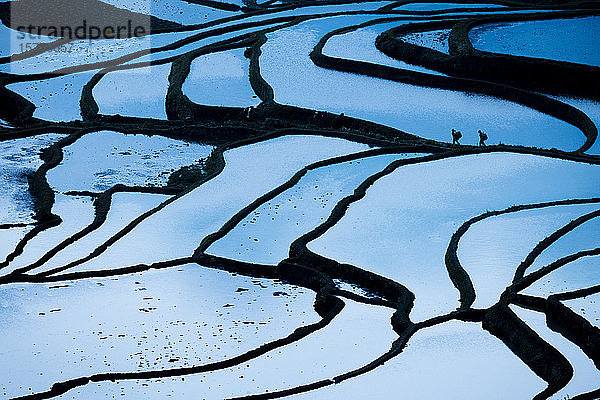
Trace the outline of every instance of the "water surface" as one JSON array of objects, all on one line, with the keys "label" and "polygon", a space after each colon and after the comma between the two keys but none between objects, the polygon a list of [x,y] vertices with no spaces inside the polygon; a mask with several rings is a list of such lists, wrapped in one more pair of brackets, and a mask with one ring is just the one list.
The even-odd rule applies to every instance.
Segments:
[{"label": "water surface", "polygon": [[171,173],[184,166],[196,165],[211,154],[212,146],[172,139],[156,135],[126,134],[110,131],[100,131],[87,134],[63,149],[64,156],[62,162],[47,173],[47,179],[51,187],[60,191],[104,191],[117,184],[132,186],[165,186]]},{"label": "water surface", "polygon": [[39,168],[43,163],[39,156],[40,151],[61,139],[64,135],[51,133],[38,135],[31,137],[8,140],[0,142],[0,177],[2,181],[0,188],[0,224],[33,222],[32,215],[34,211],[33,206],[33,200],[30,193],[27,176]]},{"label": "water surface", "polygon": [[[318,317],[312,309],[313,293],[304,289],[263,279],[253,279],[192,265],[117,277],[34,285],[27,284],[4,286],[0,288],[2,311],[0,315],[0,332],[3,338],[3,362],[12,367],[0,369],[3,393],[10,397],[48,389],[55,382],[101,372],[121,372],[154,370],[206,364],[236,356],[271,340],[286,336],[297,327],[318,321]],[[112,390],[104,391],[103,385],[91,384],[82,390],[92,390],[94,396],[80,398],[102,398],[123,384],[108,383]],[[154,399],[164,396],[163,385],[146,387],[137,382],[141,393],[148,391]],[[78,396],[78,391],[71,391],[64,396]],[[278,292],[285,292],[287,296],[273,296]],[[185,384],[180,377],[176,382]]]},{"label": "water surface", "polygon": [[249,61],[244,55],[244,49],[236,49],[231,51],[208,54],[194,59],[191,64],[190,72],[182,87],[184,94],[192,101],[198,104],[232,107],[246,107],[260,105],[260,100],[252,89],[249,80]]},{"label": "water surface", "polygon": [[600,21],[600,16],[592,16],[570,19],[560,19],[489,24],[476,27],[470,32],[469,37],[476,49],[490,52],[549,59],[600,66],[600,56],[597,45],[600,40],[600,32],[597,28]]},{"label": "water surface", "polygon": [[[364,150],[368,147],[341,139],[300,135],[283,137],[230,150],[225,153],[226,166],[222,173],[167,206],[138,225],[126,236],[110,247],[104,254],[76,268],[76,270],[91,270],[112,268],[143,263],[152,263],[191,255],[205,236],[216,231],[237,212],[263,194],[290,179],[300,168],[324,158],[332,157]],[[285,154],[283,159],[271,158],[271,154]]]},{"label": "water surface", "polygon": [[[342,220],[322,236],[309,244],[311,250],[341,262],[346,262],[388,277],[403,284],[416,295],[415,306],[411,316],[416,321],[451,311],[458,306],[458,292],[451,283],[443,260],[450,238],[463,222],[489,210],[499,210],[515,205],[575,198],[585,198],[597,195],[598,186],[588,184],[598,176],[599,167],[536,156],[497,153],[493,154],[467,156],[400,167],[394,173],[382,178],[368,190],[365,198],[351,205]],[[465,263],[464,267],[469,272],[471,266]],[[510,269],[513,273],[516,266],[510,265]]]},{"label": "water surface", "polygon": [[[308,56],[322,35],[338,27],[359,23],[362,17],[336,17],[307,22],[269,34],[267,43],[262,46],[262,54],[260,59],[261,73],[274,90],[275,100],[281,103],[347,115],[386,125],[427,138],[446,142],[451,140],[451,129],[457,129],[463,132],[462,144],[478,144],[477,130],[484,130],[489,138],[488,144],[504,143],[543,147],[554,147],[566,150],[576,150],[584,143],[585,137],[578,129],[554,118],[520,105],[490,97],[421,87],[353,74],[328,70],[314,65]],[[288,71],[281,75],[281,70]]]}]

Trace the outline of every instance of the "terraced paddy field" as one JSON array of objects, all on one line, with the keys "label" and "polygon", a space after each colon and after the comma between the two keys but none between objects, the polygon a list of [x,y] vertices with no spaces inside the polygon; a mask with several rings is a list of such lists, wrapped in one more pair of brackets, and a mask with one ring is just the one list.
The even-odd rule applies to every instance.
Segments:
[{"label": "terraced paddy field", "polygon": [[[0,399],[34,399],[348,399],[600,399],[600,60],[600,6],[594,2],[515,0],[480,2],[305,0],[49,0],[0,1],[0,364]],[[124,34],[110,26],[114,22],[125,22]]]}]

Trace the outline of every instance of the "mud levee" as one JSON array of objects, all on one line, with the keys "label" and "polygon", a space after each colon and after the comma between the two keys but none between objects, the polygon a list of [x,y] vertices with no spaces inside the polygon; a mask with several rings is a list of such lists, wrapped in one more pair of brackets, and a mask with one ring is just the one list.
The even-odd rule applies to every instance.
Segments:
[{"label": "mud levee", "polygon": [[[536,91],[540,91],[560,95],[580,96],[595,99],[600,99],[600,68],[593,66],[560,61],[485,52],[474,49],[468,37],[469,31],[475,26],[492,23],[567,18],[598,15],[600,11],[595,10],[569,11],[515,15],[503,15],[464,20],[440,21],[418,24],[409,24],[395,28],[381,34],[377,41],[377,47],[386,54],[403,61],[441,72],[450,76],[489,81]],[[402,41],[401,36],[408,33],[452,28],[448,41],[450,55],[435,50]]]},{"label": "mud levee", "polygon": [[[493,96],[518,103],[562,120],[580,129],[586,138],[585,144],[577,152],[584,152],[592,146],[596,139],[598,134],[596,126],[586,114],[574,107],[537,93],[497,83],[465,78],[441,76],[396,68],[372,63],[328,56],[323,53],[323,47],[332,36],[349,32],[364,26],[395,20],[386,18],[332,31],[323,37],[311,52],[310,57],[316,65],[333,70],[360,74],[388,80],[420,86],[477,93]],[[449,57],[443,53],[433,50],[410,44],[401,43],[393,34],[393,29],[380,34],[376,41],[376,47],[389,56],[399,59],[403,58],[395,52],[402,51],[409,48],[420,54],[421,50],[425,52],[435,52],[442,56]]]},{"label": "mud levee", "polygon": [[600,329],[594,326],[584,318],[577,314],[567,307],[562,304],[556,297],[550,296],[546,304],[546,314],[548,327],[554,331],[559,333],[569,340],[577,345],[594,363],[597,369],[600,369]]},{"label": "mud levee", "polygon": [[497,337],[537,375],[548,383],[548,387],[542,392],[535,396],[533,400],[544,399],[561,389],[569,382],[573,375],[573,368],[565,357],[541,338],[512,312],[506,304],[499,303],[488,310],[483,318],[482,327],[493,335]]}]

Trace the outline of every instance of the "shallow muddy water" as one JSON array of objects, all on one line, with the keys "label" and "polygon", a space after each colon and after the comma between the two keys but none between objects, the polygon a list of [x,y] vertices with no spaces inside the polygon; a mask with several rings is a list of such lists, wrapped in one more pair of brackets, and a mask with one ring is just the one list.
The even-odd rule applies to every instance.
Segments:
[{"label": "shallow muddy water", "polygon": [[33,43],[37,44],[42,43],[49,43],[55,41],[56,38],[41,35],[27,34],[26,36],[16,30],[10,28],[0,22],[0,57],[10,57],[27,51],[27,43]]},{"label": "shallow muddy water", "polygon": [[63,161],[47,173],[49,185],[59,191],[104,191],[117,184],[133,186],[164,186],[172,172],[182,167],[195,164],[209,156],[213,146],[204,145],[157,136],[123,134],[110,131],[101,131],[84,135],[74,143],[64,148]]},{"label": "shallow muddy water", "polygon": [[436,50],[445,54],[449,54],[448,37],[450,33],[449,28],[444,30],[436,30],[424,32],[415,32],[404,35],[399,38],[403,41],[409,43],[424,47],[430,48]]},{"label": "shallow muddy water", "polygon": [[[583,317],[587,320],[593,325],[600,328],[600,310],[598,306],[598,302],[600,299],[600,294],[595,294],[576,299],[563,301],[562,303],[578,314]],[[591,282],[587,282],[588,285]]]},{"label": "shallow muddy water", "polygon": [[57,193],[52,212],[61,217],[62,221],[60,225],[52,227],[40,233],[27,243],[22,254],[17,257],[7,268],[0,270],[0,276],[11,272],[18,268],[25,267],[38,260],[41,256],[68,237],[74,234],[92,222],[94,218],[94,213],[93,202],[90,198],[82,197],[68,196]]},{"label": "shallow muddy water", "polygon": [[13,251],[15,247],[24,236],[34,228],[30,226],[25,227],[15,227],[8,229],[4,229],[0,230],[0,258],[3,262],[9,254]]},{"label": "shallow muddy water", "polygon": [[[524,290],[523,293],[536,296],[545,297],[555,294],[572,291],[590,286],[597,285],[600,280],[600,271],[598,264],[600,257],[595,256],[582,258],[572,262],[549,274]],[[598,246],[597,241],[594,247]]]},{"label": "shallow muddy water", "polygon": [[[1,389],[9,397],[29,392],[47,390],[53,382],[103,371],[118,372],[175,368],[204,364],[229,358],[241,354],[266,342],[286,336],[297,327],[318,321],[318,316],[312,310],[313,293],[304,289],[262,279],[251,279],[193,265],[114,278],[85,280],[77,282],[36,285],[15,285],[1,288],[2,298],[1,331],[3,338],[3,360],[12,368],[3,368],[0,373]],[[91,384],[89,388],[96,391],[91,398],[105,397],[104,389]],[[149,390],[138,383],[142,391]],[[273,295],[284,292],[285,296]]]},{"label": "shallow muddy water", "polygon": [[8,89],[21,95],[31,102],[36,106],[33,116],[44,120],[57,122],[66,121],[81,120],[80,105],[80,101],[83,87],[93,77],[94,72],[60,76],[44,80],[38,81],[24,82],[7,85]]},{"label": "shallow muddy water", "polygon": [[155,0],[106,0],[104,2],[126,10],[153,16],[161,19],[178,23],[185,25],[198,24],[221,18],[224,18],[235,14],[234,12],[226,11],[196,4],[182,0],[169,0],[165,1]]},{"label": "shallow muddy water", "polygon": [[28,190],[28,181],[27,176],[32,173],[43,164],[39,156],[39,152],[65,136],[60,134],[45,134],[32,137],[9,140],[0,142],[0,175],[2,182],[0,193],[0,224],[33,222],[32,215],[34,211],[32,198]]},{"label": "shallow muddy water", "polygon": [[[82,68],[89,64],[102,63],[99,67],[105,67],[106,63],[110,63],[136,52],[142,52],[134,55],[134,62],[155,60],[161,57],[156,55],[143,56],[152,48],[158,48],[194,35],[199,31],[186,32],[161,33],[141,37],[110,40],[101,39],[95,40],[76,40],[34,56],[0,65],[0,71],[20,75],[39,73],[59,74],[61,69],[73,67]],[[22,45],[20,39],[13,47]],[[93,67],[85,67],[89,70],[93,70]]]},{"label": "shallow muddy water", "polygon": [[0,71],[21,75],[39,73],[50,73],[63,68],[112,60],[120,56],[124,56],[132,52],[150,48],[151,43],[149,37],[141,37],[139,38],[132,38],[109,40],[75,40],[59,48],[53,50],[49,50],[37,55],[0,66]]},{"label": "shallow muddy water", "polygon": [[[339,316],[326,327],[297,342],[273,351],[239,366],[203,374],[157,380],[121,381],[114,383],[107,382],[100,385],[89,385],[69,394],[78,399],[90,398],[105,393],[112,395],[142,393],[144,397],[156,399],[175,397],[201,396],[205,398],[229,398],[284,389],[330,377],[342,372],[348,367],[358,367],[376,357],[389,349],[389,344],[395,336],[389,327],[390,312],[385,309],[373,309],[361,304],[346,301],[346,305]],[[273,321],[272,325],[278,326],[287,321]],[[287,298],[278,301],[288,302]],[[288,331],[295,327],[287,326]],[[307,357],[309,350],[311,355]]]}]

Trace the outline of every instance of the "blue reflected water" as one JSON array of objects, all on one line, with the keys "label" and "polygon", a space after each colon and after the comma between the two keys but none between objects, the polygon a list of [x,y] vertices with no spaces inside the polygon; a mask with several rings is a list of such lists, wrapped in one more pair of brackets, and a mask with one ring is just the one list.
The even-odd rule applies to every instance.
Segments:
[{"label": "blue reflected water", "polygon": [[600,66],[600,52],[597,45],[600,41],[599,16],[591,16],[581,18],[532,21],[490,24],[476,27],[470,32],[469,37],[476,49],[491,52],[557,60]]},{"label": "blue reflected water", "polygon": [[248,75],[249,61],[243,54],[243,48],[229,51],[216,53],[198,57],[191,62],[190,72],[183,85],[182,90],[189,99],[197,104],[233,107],[245,107],[258,105],[261,101],[254,93],[250,84]]},{"label": "blue reflected water", "polygon": [[566,150],[576,150],[584,143],[585,137],[578,129],[564,122],[517,104],[490,97],[459,92],[421,87],[353,74],[334,71],[315,66],[308,56],[322,36],[339,27],[364,22],[368,18],[354,16],[329,18],[311,21],[267,35],[268,41],[262,48],[260,63],[262,75],[274,89],[276,102],[348,115],[391,126],[427,138],[446,142],[451,141],[451,129],[457,129],[463,132],[462,144],[478,144],[477,130],[484,130],[489,138],[488,144],[516,144],[548,148],[553,147]]},{"label": "blue reflected water", "polygon": [[[575,198],[596,197],[600,191],[600,167],[536,156],[495,153],[483,155],[472,155],[402,167],[380,180],[368,190],[365,199],[352,204],[341,221],[314,242],[309,243],[309,248],[328,257],[364,268],[391,278],[405,285],[416,294],[415,307],[411,315],[417,321],[452,310],[458,306],[458,292],[451,283],[443,261],[450,238],[463,222],[488,210],[499,210],[515,205]],[[498,268],[507,268],[514,272],[518,265],[498,266]],[[514,239],[516,247],[520,248],[523,238]],[[469,273],[476,264],[463,265]],[[490,233],[486,240],[494,240],[495,234]],[[512,252],[511,243],[503,251]],[[535,245],[535,239],[529,242],[531,247]]]}]

